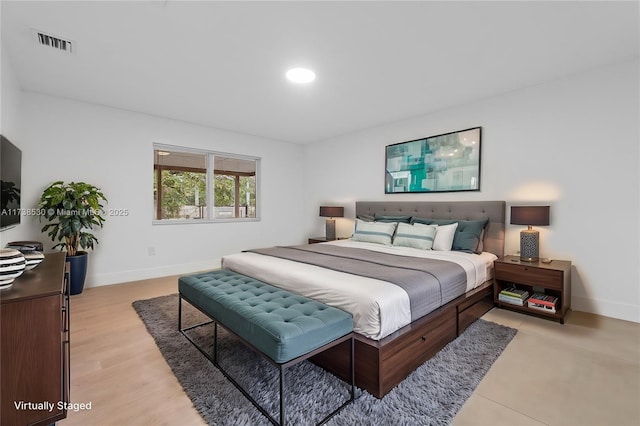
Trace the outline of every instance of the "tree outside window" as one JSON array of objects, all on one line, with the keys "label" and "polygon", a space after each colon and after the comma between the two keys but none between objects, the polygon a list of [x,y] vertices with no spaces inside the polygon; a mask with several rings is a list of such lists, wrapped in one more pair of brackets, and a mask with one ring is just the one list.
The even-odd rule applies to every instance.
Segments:
[{"label": "tree outside window", "polygon": [[259,159],[236,156],[211,152],[203,152],[194,150],[184,151],[154,146],[154,217],[156,221],[183,220],[253,219],[257,219],[257,172]]}]

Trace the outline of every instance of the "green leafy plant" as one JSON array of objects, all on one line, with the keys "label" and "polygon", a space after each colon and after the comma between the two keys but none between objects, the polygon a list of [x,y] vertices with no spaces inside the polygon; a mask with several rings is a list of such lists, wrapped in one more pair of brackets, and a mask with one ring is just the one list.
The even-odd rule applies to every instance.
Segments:
[{"label": "green leafy plant", "polygon": [[43,191],[40,200],[38,212],[40,221],[45,218],[49,223],[43,226],[42,232],[47,232],[52,241],[59,242],[53,247],[67,250],[67,256],[75,256],[80,249],[93,249],[98,240],[90,231],[97,227],[102,227],[105,220],[103,216],[105,212],[101,202],[108,201],[99,188],[83,182],[73,182],[66,184],[61,180],[53,183]]}]

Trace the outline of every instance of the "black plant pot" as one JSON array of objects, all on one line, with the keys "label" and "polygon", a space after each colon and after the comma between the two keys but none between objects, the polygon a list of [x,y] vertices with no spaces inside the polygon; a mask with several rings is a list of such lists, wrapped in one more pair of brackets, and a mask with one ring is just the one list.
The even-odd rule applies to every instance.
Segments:
[{"label": "black plant pot", "polygon": [[87,270],[88,255],[87,252],[80,251],[74,256],[67,256],[66,260],[70,262],[70,294],[74,295],[82,293],[84,287]]}]

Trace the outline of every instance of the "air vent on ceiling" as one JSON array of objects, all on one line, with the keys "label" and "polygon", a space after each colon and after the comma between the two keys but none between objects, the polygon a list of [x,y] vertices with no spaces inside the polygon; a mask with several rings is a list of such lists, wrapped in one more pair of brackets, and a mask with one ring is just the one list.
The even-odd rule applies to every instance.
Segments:
[{"label": "air vent on ceiling", "polygon": [[33,30],[36,40],[38,44],[44,47],[48,47],[62,52],[71,53],[73,52],[74,42],[49,34],[37,30]]}]

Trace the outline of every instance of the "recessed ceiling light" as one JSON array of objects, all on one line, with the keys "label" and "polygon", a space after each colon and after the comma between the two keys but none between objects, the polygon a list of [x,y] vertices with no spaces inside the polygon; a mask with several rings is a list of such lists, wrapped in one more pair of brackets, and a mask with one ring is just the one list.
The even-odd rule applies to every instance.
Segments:
[{"label": "recessed ceiling light", "polygon": [[303,68],[294,68],[287,71],[286,76],[289,81],[296,83],[309,83],[315,79],[315,73],[309,69]]},{"label": "recessed ceiling light", "polygon": [[170,152],[164,151],[159,151],[161,150],[157,151],[158,155],[162,156],[166,156],[170,155]]}]

